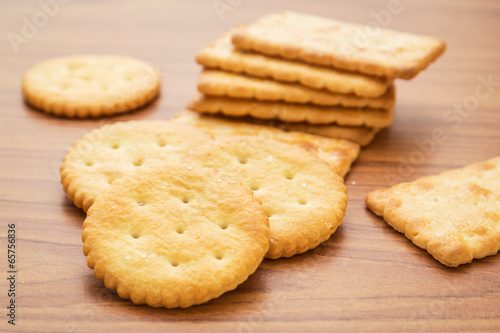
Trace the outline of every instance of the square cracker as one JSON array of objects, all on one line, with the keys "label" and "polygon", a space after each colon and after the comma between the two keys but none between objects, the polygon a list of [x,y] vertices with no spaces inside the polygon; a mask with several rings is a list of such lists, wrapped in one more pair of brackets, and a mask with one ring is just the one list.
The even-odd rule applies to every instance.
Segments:
[{"label": "square cracker", "polygon": [[381,128],[390,126],[393,120],[394,109],[387,110],[381,109],[336,107],[325,107],[308,104],[294,104],[279,102],[264,102],[251,99],[237,99],[233,98],[208,96],[200,94],[188,104],[188,109],[192,109],[199,112],[212,114],[221,113],[227,116],[237,117],[248,116],[259,119],[277,119],[287,122],[296,123],[323,124],[336,124],[344,126],[361,126]]},{"label": "square cracker", "polygon": [[364,25],[346,23],[326,18],[288,11],[284,11],[265,16],[253,23],[239,28],[232,36],[232,41],[238,48],[296,60],[374,75],[411,79],[444,52],[446,46],[444,42],[437,38],[406,33]]},{"label": "square cracker", "polygon": [[302,104],[310,104],[322,106],[367,107],[381,109],[389,109],[394,107],[395,101],[395,90],[392,84],[383,95],[374,98],[366,97],[362,97],[352,94],[344,94],[334,93],[324,90],[312,89],[299,84],[283,83],[276,81],[258,78],[217,70],[203,70],[199,77],[197,87],[201,93],[212,96],[223,96],[237,98],[250,98],[262,101],[278,101]]},{"label": "square cracker", "polygon": [[433,257],[446,266],[455,267],[461,264],[469,263],[474,259],[496,254],[500,248],[500,157],[496,157],[485,162],[473,164],[460,169],[451,170],[438,175],[420,178],[413,182],[399,184],[391,188],[378,190],[368,194],[366,202],[368,207],[376,214],[383,217],[387,223],[410,239],[413,243],[429,252]]},{"label": "square cracker", "polygon": [[320,158],[328,163],[340,176],[344,177],[350,169],[351,165],[357,158],[359,154],[359,145],[355,143],[342,139],[324,138],[319,136],[296,132],[288,132],[275,128],[238,121],[233,121],[213,116],[205,115],[187,109],[176,114],[171,120],[177,122],[192,125],[214,136],[235,136],[248,135],[257,136],[280,141],[299,146],[315,154]]},{"label": "square cracker", "polygon": [[377,77],[325,67],[316,66],[305,63],[270,57],[259,54],[243,52],[232,46],[231,35],[233,29],[199,52],[196,57],[196,61],[205,67],[238,73],[242,73],[264,78],[268,78],[279,81],[293,83],[299,83],[304,86],[316,89],[325,89],[334,93],[351,94],[368,97],[376,97],[384,94],[387,89],[392,83],[392,79],[384,77]]},{"label": "square cracker", "polygon": [[316,125],[305,123],[294,123],[269,120],[267,121],[251,119],[250,122],[261,124],[265,124],[279,128],[288,131],[295,131],[333,138],[338,138],[351,141],[358,143],[362,148],[370,144],[380,130],[380,128],[373,128],[361,126],[342,126],[333,124],[321,125]]},{"label": "square cracker", "polygon": [[[305,123],[292,123],[275,120],[261,120],[248,117],[228,117],[217,115],[204,114],[189,110],[184,110],[175,115],[173,120],[188,123],[209,132],[213,135],[242,135],[238,134],[240,130],[247,135],[259,135],[263,134],[274,137],[274,133],[277,133],[275,139],[280,138],[286,139],[305,134],[312,134],[303,137],[312,139],[308,142],[313,142],[317,145],[320,151],[328,151],[335,148],[329,144],[343,141],[329,140],[327,139],[339,139],[351,141],[356,143],[363,147],[369,144],[380,130],[379,128],[373,128],[358,126],[320,125],[313,125]],[[269,134],[271,130],[273,135]],[[323,136],[328,138],[321,138]]]}]

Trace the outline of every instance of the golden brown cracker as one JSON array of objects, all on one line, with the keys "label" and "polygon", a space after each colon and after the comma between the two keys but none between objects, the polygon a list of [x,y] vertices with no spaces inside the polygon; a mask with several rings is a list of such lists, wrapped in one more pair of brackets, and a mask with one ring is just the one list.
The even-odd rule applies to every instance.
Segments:
[{"label": "golden brown cracker", "polygon": [[343,126],[331,124],[325,125],[316,125],[305,123],[295,123],[270,120],[265,121],[261,120],[250,119],[249,121],[258,124],[265,124],[288,131],[297,131],[307,133],[314,135],[322,136],[347,140],[358,143],[362,148],[368,145],[374,140],[375,136],[380,130],[379,128],[373,128],[361,126]]},{"label": "golden brown cracker", "polygon": [[301,148],[279,141],[252,136],[223,136],[216,138],[215,143],[200,147],[183,161],[189,163],[197,163],[203,166],[215,168],[234,177],[252,189],[256,197],[261,200],[269,218],[271,232],[270,247],[266,257],[272,259],[292,256],[314,248],[330,237],[341,223],[345,212],[347,200],[346,188],[341,177],[323,160]]},{"label": "golden brown cracker", "polygon": [[46,113],[72,118],[83,118],[115,115],[136,109],[146,104],[155,98],[160,90],[160,75],[152,66],[142,60],[122,56],[100,55],[75,55],[49,59],[41,62],[32,67],[23,77],[22,88],[24,96],[28,104]]},{"label": "golden brown cracker", "polygon": [[496,254],[500,248],[500,156],[485,162],[473,164],[460,169],[451,170],[434,176],[423,177],[412,182],[399,184],[388,189],[383,189],[372,192],[367,196],[367,206],[376,214],[383,217],[393,228],[402,233],[416,245],[426,250],[437,260],[446,266],[455,267],[461,264],[469,263],[473,260]]},{"label": "golden brown cracker", "polygon": [[176,114],[172,120],[177,122],[189,124],[197,127],[215,136],[253,135],[285,142],[291,144],[296,145],[313,153],[325,161],[343,177],[345,176],[350,169],[351,164],[357,159],[360,150],[359,145],[345,140],[325,138],[298,132],[286,132],[277,128],[236,121],[205,115],[189,110],[185,110]]},{"label": "golden brown cracker", "polygon": [[255,22],[239,28],[232,34],[232,43],[243,50],[254,51],[269,55],[316,64],[373,75],[411,79],[443,53],[446,47],[445,43],[438,38],[394,31],[371,26],[341,22],[327,18],[288,11],[283,11],[262,17]]},{"label": "golden brown cracker", "polygon": [[200,112],[212,114],[221,113],[227,116],[238,117],[248,116],[259,119],[278,119],[287,122],[295,123],[324,124],[336,124],[344,126],[361,126],[381,128],[390,126],[393,120],[394,109],[387,110],[366,108],[361,109],[341,107],[323,107],[306,104],[294,104],[278,102],[265,102],[248,99],[239,99],[224,97],[217,97],[202,95],[198,95],[188,104],[187,108]]},{"label": "golden brown cracker", "polygon": [[342,94],[334,93],[324,90],[311,89],[298,84],[283,83],[275,81],[241,75],[234,73],[217,70],[204,70],[199,77],[197,87],[200,92],[206,95],[215,96],[223,96],[235,98],[240,98],[255,99],[261,101],[276,101],[303,104],[311,104],[321,106],[325,106],[366,107],[378,109],[390,109],[394,107],[395,101],[395,90],[392,84],[383,95],[374,98],[357,96],[353,94]]},{"label": "golden brown cracker", "polygon": [[325,67],[311,65],[306,63],[277,58],[254,53],[243,52],[234,47],[231,43],[231,32],[225,34],[209,46],[200,51],[196,57],[198,63],[208,68],[219,69],[231,72],[247,74],[263,78],[292,83],[299,83],[304,86],[316,89],[325,89],[334,93],[353,94],[360,96],[375,97],[383,95],[394,80],[384,77],[377,77]]},{"label": "golden brown cracker", "polygon": [[152,167],[143,168],[118,180],[108,187],[97,197],[84,222],[82,236],[84,253],[87,257],[87,265],[94,270],[95,277],[103,281],[107,288],[116,289],[119,296],[138,304],[147,304],[153,307],[185,307],[206,302],[234,288],[248,278],[257,268],[269,247],[269,226],[265,210],[249,189],[230,177],[214,170],[191,165],[175,164],[165,164]]},{"label": "golden brown cracker", "polygon": [[144,166],[158,165],[167,161],[178,162],[191,150],[204,143],[213,139],[210,135],[192,126],[162,121],[152,121],[144,120],[140,121],[119,122],[96,129],[86,134],[72,145],[64,158],[61,167],[61,182],[69,198],[74,201],[75,205],[87,211],[99,193],[117,179]]}]

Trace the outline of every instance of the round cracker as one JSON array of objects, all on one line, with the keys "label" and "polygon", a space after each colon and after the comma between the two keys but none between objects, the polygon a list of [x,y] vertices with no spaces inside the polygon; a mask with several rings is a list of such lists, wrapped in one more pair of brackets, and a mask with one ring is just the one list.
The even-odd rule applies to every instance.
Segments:
[{"label": "round cracker", "polygon": [[254,191],[255,196],[261,200],[269,218],[271,231],[270,247],[266,257],[272,259],[292,256],[314,248],[330,237],[341,223],[346,210],[347,199],[346,188],[341,177],[336,174],[323,160],[301,148],[273,140],[249,136],[233,136],[231,137],[218,137],[214,144],[202,146],[184,160],[187,162],[200,164],[206,167],[212,167],[234,176]]},{"label": "round cracker", "polygon": [[143,120],[137,121],[119,122],[96,129],[86,134],[71,147],[64,158],[60,169],[62,185],[69,198],[74,201],[75,205],[86,211],[92,204],[96,196],[117,179],[144,166],[149,166],[161,164],[165,162],[178,162],[192,150],[202,143],[213,140],[212,136],[192,126],[164,121],[153,121]]},{"label": "round cracker", "polygon": [[129,298],[136,304],[147,304],[154,307],[187,307],[205,302],[235,288],[256,270],[268,249],[269,239],[268,220],[264,209],[249,189],[238,182],[211,169],[185,164],[165,164],[160,166],[145,168],[124,177],[102,192],[88,212],[82,231],[83,249],[89,267],[93,268],[96,278],[103,280],[107,288],[116,289],[120,297]]},{"label": "round cracker", "polygon": [[23,93],[28,104],[46,113],[73,118],[80,118],[106,116],[113,115],[136,109],[148,103],[158,95],[160,88],[160,75],[152,66],[141,60],[123,56],[101,55],[75,55],[50,59],[37,64],[27,71],[23,79],[22,84]]}]

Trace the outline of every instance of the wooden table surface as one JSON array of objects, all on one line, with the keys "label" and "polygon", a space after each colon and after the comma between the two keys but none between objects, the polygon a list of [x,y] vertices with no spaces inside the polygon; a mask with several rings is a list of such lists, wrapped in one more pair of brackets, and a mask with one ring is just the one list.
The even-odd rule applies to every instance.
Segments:
[{"label": "wooden table surface", "polygon": [[[419,1],[401,0],[398,12],[393,14],[388,11],[391,1],[310,1],[218,0],[182,1],[60,1],[23,1],[5,0],[0,5],[0,265],[4,273],[1,280],[1,330],[12,332],[52,332],[215,331],[220,332],[299,331],[500,331],[500,254],[454,268],[446,268],[366,209],[363,200],[369,191],[500,155],[500,2],[495,0],[461,1]],[[371,145],[364,149],[345,180],[348,187],[349,203],[343,224],[331,238],[316,249],[290,259],[264,261],[256,273],[234,291],[206,304],[186,309],[167,310],[133,305],[107,290],[86,266],[80,236],[85,215],[68,200],[60,185],[58,168],[67,148],[86,132],[105,123],[133,119],[166,119],[183,108],[194,93],[199,66],[193,61],[197,51],[233,25],[250,21],[266,13],[283,9],[290,9],[360,23],[379,22],[392,29],[438,36],[447,42],[448,48],[444,56],[411,81],[397,81],[398,96],[395,120],[392,127],[382,131]],[[21,77],[30,66],[48,57],[82,53],[109,53],[135,56],[149,61],[161,71],[164,81],[161,98],[142,111],[102,120],[76,120],[58,119],[32,110],[23,103],[20,88]],[[8,324],[7,224],[15,224],[17,241],[16,266],[16,327]],[[17,34],[18,45],[9,42]]]}]

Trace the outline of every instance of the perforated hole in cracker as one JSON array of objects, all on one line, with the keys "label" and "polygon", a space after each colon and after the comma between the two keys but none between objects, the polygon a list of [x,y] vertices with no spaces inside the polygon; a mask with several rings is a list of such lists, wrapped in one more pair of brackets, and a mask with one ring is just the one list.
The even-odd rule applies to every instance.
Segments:
[{"label": "perforated hole in cracker", "polygon": [[223,252],[221,250],[217,250],[214,255],[217,260],[222,260],[223,258]]},{"label": "perforated hole in cracker", "polygon": [[238,160],[240,164],[246,164],[248,162],[247,157],[243,156],[238,156]]},{"label": "perforated hole in cracker", "polygon": [[186,204],[190,202],[191,198],[190,200],[190,197],[186,194],[182,196],[181,201]]},{"label": "perforated hole in cracker", "polygon": [[180,263],[178,259],[176,258],[172,258],[170,261],[171,266],[174,267],[178,267]]},{"label": "perforated hole in cracker", "polygon": [[167,145],[167,140],[164,138],[159,138],[157,144],[159,145],[157,146],[164,147]]},{"label": "perforated hole in cracker", "polygon": [[144,162],[144,159],[142,158],[141,158],[134,160],[133,163],[134,166],[142,166]]},{"label": "perforated hole in cracker", "polygon": [[185,232],[185,228],[183,226],[179,225],[175,228],[176,233],[181,234],[183,234]]},{"label": "perforated hole in cracker", "polygon": [[220,221],[219,223],[219,227],[224,230],[226,230],[229,226],[228,222],[224,220],[225,221]]}]

